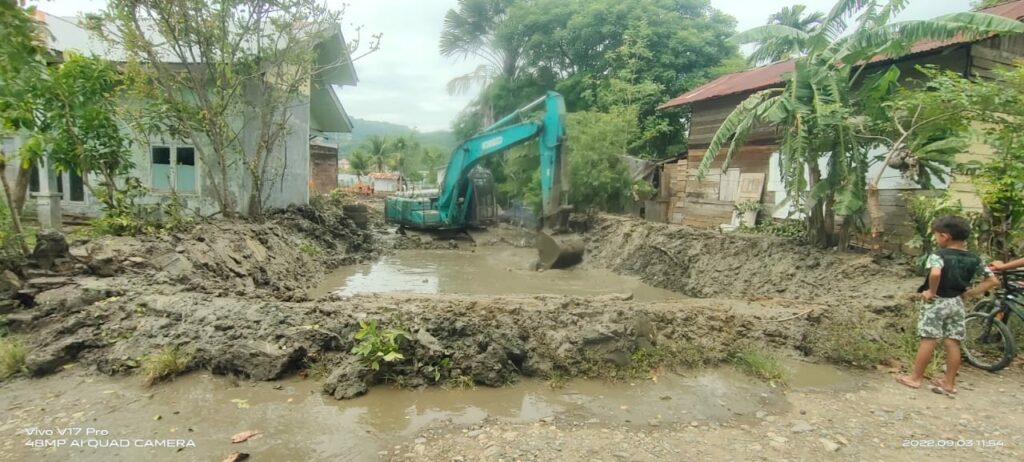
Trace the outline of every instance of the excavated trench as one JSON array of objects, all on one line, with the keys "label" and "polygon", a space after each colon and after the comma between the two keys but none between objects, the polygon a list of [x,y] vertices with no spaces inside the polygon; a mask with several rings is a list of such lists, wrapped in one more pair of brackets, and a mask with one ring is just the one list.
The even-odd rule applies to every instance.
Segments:
[{"label": "excavated trench", "polygon": [[[267,406],[304,406],[317,395],[315,414],[350,421],[376,407],[377,398],[324,408],[323,400],[359,397],[376,384],[391,383],[404,387],[482,385],[500,387],[527,380],[497,402],[523,407],[531,395],[558,409],[576,409],[555,395],[537,395],[540,386],[523,378],[557,380],[574,377],[627,378],[663,367],[714,365],[744,346],[755,345],[829,359],[828,352],[814,343],[830,326],[853,322],[889,329],[908,306],[903,296],[915,285],[905,266],[864,256],[817,250],[782,239],[698,232],[680,227],[604,215],[576,225],[586,238],[585,264],[568,271],[530,271],[533,253],[520,238],[476,239],[482,245],[431,242],[419,237],[395,236],[377,222],[365,229],[341,215],[298,209],[263,224],[209,224],[186,235],[150,239],[108,238],[71,245],[80,272],[36,282],[35,306],[8,315],[8,327],[28,340],[28,368],[33,377],[62,372],[39,383],[51,384],[72,372],[93,369],[114,376],[103,385],[126,391],[148,354],[174,347],[189,355],[188,368],[228,377],[227,382],[194,373],[153,389],[179,402],[193,384],[201,400],[223,400],[239,378],[259,390],[283,386]],[[403,358],[375,371],[351,352],[361,321],[408,332],[408,339],[398,342]],[[700,376],[665,380],[724,381],[750,392],[749,409],[770,405],[756,389],[766,385],[732,377],[727,379]],[[402,407],[415,410],[412,421],[422,413],[457,419],[461,417],[435,409],[433,391]],[[323,441],[309,450],[342,457],[349,450]],[[14,392],[35,382],[24,379],[2,386]],[[616,395],[614,389],[580,392],[585,397]],[[740,403],[729,415],[746,413]]]}]

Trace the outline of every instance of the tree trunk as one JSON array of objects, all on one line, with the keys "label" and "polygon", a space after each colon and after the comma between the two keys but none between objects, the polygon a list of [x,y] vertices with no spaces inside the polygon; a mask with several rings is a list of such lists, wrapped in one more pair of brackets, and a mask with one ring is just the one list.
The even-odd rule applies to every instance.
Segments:
[{"label": "tree trunk", "polygon": [[877,252],[881,250],[881,242],[884,231],[884,225],[885,215],[881,208],[879,196],[879,190],[876,184],[870,184],[867,189],[867,207],[871,225],[871,242],[872,250]]},{"label": "tree trunk", "polygon": [[25,203],[27,199],[32,170],[31,169],[19,168],[13,193],[12,210],[15,208],[20,216],[23,212]]},{"label": "tree trunk", "polygon": [[13,226],[16,234],[15,238],[17,239],[22,252],[26,257],[30,255],[31,251],[28,247],[24,237],[24,233],[21,221],[21,211],[16,207],[12,190],[6,176],[2,173],[6,170],[6,162],[0,159],[0,181],[3,187],[5,196],[10,213]]}]

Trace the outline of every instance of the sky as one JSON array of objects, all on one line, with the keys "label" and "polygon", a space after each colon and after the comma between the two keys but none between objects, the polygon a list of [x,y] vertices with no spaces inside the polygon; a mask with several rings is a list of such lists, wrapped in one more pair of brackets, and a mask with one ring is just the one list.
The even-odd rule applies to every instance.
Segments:
[{"label": "sky", "polygon": [[[456,0],[327,0],[339,9],[344,2],[348,4],[343,24],[346,38],[351,41],[356,37],[356,29],[361,26],[363,38],[376,33],[383,34],[380,50],[357,61],[355,65],[360,80],[357,86],[343,88],[338,95],[351,117],[402,124],[424,131],[447,129],[459,112],[472,99],[472,95],[452,96],[446,92],[446,81],[475,69],[477,62],[443,58],[437,50],[445,13],[456,6]],[[711,0],[712,6],[735,17],[738,23],[737,30],[742,31],[765,23],[770,14],[795,3],[806,4],[809,10],[827,12],[836,0]],[[913,0],[899,19],[922,19],[969,9],[972,0]],[[103,7],[104,0],[30,1],[51,14],[68,15],[97,10]]]}]

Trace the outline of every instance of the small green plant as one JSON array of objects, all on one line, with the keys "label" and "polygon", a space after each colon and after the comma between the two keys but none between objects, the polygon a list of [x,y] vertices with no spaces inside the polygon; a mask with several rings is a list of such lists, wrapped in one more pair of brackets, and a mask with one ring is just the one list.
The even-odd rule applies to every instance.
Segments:
[{"label": "small green plant", "polygon": [[141,365],[146,385],[149,386],[175,376],[186,370],[191,362],[192,358],[190,354],[184,352],[177,347],[166,347],[159,351],[142,358]]},{"label": "small green plant", "polygon": [[731,359],[733,364],[742,372],[753,377],[768,381],[770,383],[784,385],[788,374],[778,357],[773,353],[752,347],[748,347],[742,349],[734,354]]},{"label": "small green plant", "polygon": [[802,239],[806,237],[806,225],[802,220],[792,219],[774,220],[769,217],[753,228],[749,228],[745,227],[744,230],[753,233],[795,239]]},{"label": "small green plant", "polygon": [[375,371],[379,371],[382,363],[392,363],[402,361],[405,357],[399,352],[400,348],[399,342],[403,339],[409,339],[410,335],[402,329],[391,328],[381,331],[376,321],[372,320],[368,322],[359,321],[360,330],[356,332],[354,338],[359,341],[350,352],[357,355]]},{"label": "small green plant", "polygon": [[649,182],[645,180],[636,180],[632,186],[632,192],[634,200],[639,201],[644,201],[652,199],[658,192],[656,188]]},{"label": "small green plant", "polygon": [[635,377],[648,374],[653,370],[666,365],[671,361],[672,357],[671,352],[664,348],[654,347],[648,348],[641,348],[630,354],[630,365],[628,374]]},{"label": "small green plant", "polygon": [[463,375],[459,375],[459,376],[448,379],[444,387],[445,389],[452,390],[468,390],[475,389],[475,381],[469,376]]},{"label": "small green plant", "polygon": [[568,378],[560,372],[556,370],[553,370],[548,373],[546,380],[545,380],[547,384],[551,389],[556,390],[563,389],[567,384]]},{"label": "small green plant", "polygon": [[749,200],[741,202],[735,204],[734,208],[737,212],[741,213],[756,212],[760,212],[764,209],[764,205],[760,201],[754,200]]},{"label": "small green plant", "polygon": [[439,383],[442,377],[449,373],[448,372],[451,366],[451,361],[449,357],[443,357],[425,368],[432,373],[434,383]]},{"label": "small green plant", "polygon": [[304,362],[308,376],[315,379],[326,379],[331,373],[331,366],[324,360],[311,357],[307,357]]},{"label": "small green plant", "polygon": [[27,353],[26,347],[20,340],[9,337],[0,338],[0,381],[24,370]]},{"label": "small green plant", "polygon": [[300,247],[300,251],[305,254],[312,257],[316,257],[322,254],[323,250],[318,246],[310,242],[304,242]]}]

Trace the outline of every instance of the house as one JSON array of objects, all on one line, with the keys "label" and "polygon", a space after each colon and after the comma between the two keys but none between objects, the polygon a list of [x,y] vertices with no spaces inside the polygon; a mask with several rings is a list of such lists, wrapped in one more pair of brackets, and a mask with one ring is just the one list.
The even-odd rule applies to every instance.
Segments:
[{"label": "house", "polygon": [[[309,141],[325,133],[350,132],[353,124],[339,99],[338,92],[342,86],[355,86],[358,80],[341,28],[337,24],[316,45],[316,71],[305,95],[288,109],[288,135],[271,153],[273,182],[264,203],[267,208],[282,208],[295,204],[308,204],[311,192],[320,192],[337,187],[337,146]],[[162,201],[174,194],[182,200],[187,208],[206,216],[214,215],[219,208],[194,141],[155,135],[146,142],[133,142],[134,175],[149,189],[149,194],[139,201],[153,203]],[[98,181],[94,178],[83,178],[76,172],[61,172],[51,181],[52,168],[35,169],[30,189],[40,206],[40,218],[50,214],[47,199],[51,194],[59,199],[62,210],[69,215],[98,216],[101,212],[99,201],[91,195],[84,183]],[[103,43],[74,18],[55,16],[37,10],[37,18],[49,28],[48,44],[58,58],[67,50],[99,56],[116,63],[126,61],[124,53]],[[247,211],[251,181],[242,163],[238,162],[229,172],[228,185],[239,212]],[[242,146],[253,147],[257,141],[257,127],[245,116],[239,116],[244,124]],[[16,173],[16,166],[9,166],[6,174],[11,179]],[[20,140],[8,139],[11,148],[15,148]]]},{"label": "house", "polygon": [[[711,171],[701,182],[694,176],[714,135],[727,116],[751,94],[765,89],[784,86],[784,76],[795,68],[792,60],[776,63],[724,76],[666,102],[659,109],[690,107],[691,113],[688,157],[676,165],[669,221],[701,228],[712,228],[735,223],[734,209],[737,204],[751,200],[762,202],[775,211],[775,218],[785,218],[790,211],[781,206],[786,200],[778,170],[778,139],[774,128],[766,127],[750,135],[745,146],[740,149],[727,170],[721,171],[722,160],[716,160]],[[894,64],[899,67],[904,79],[921,77],[915,68],[920,65],[933,65],[970,76],[989,78],[994,76],[993,70],[1002,66],[1012,66],[1024,53],[1024,36],[995,36],[990,38],[974,41],[959,39],[937,42],[932,41],[916,44],[908,54],[897,59],[877,60],[868,65],[877,69]],[[912,234],[902,193],[920,191],[916,184],[902,178],[899,173],[889,169],[880,185],[880,201],[887,215],[886,227],[893,237],[893,242],[903,242]],[[939,189],[948,189],[970,209],[978,210],[982,207],[968,179],[952,177],[947,184],[937,185]],[[1017,0],[981,10],[983,12],[1019,20],[1024,17],[1024,0]],[[985,156],[981,147],[972,147],[961,160]],[[881,166],[877,164],[869,175],[876,175]]]},{"label": "house", "polygon": [[368,174],[372,182],[372,188],[375,193],[383,193],[399,191],[401,187],[401,174],[396,172],[375,172]]}]

